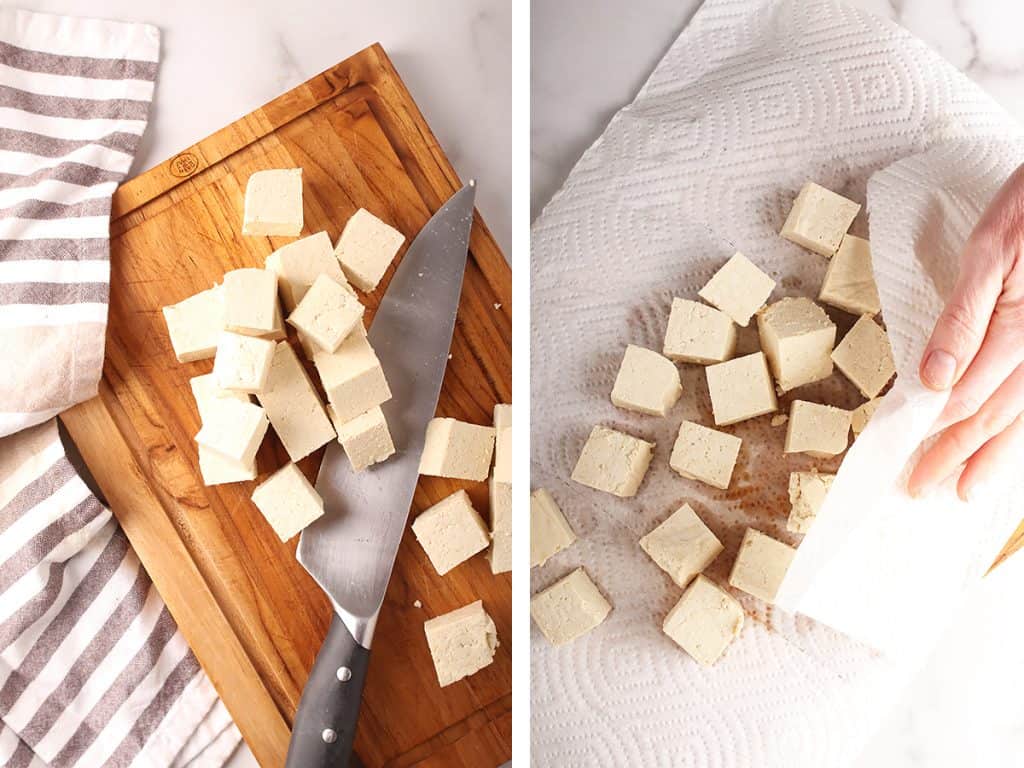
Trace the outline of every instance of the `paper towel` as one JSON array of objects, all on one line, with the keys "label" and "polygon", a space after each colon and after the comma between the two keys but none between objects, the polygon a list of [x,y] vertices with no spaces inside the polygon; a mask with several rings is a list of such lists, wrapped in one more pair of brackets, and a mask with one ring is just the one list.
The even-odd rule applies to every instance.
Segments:
[{"label": "paper towel", "polygon": [[[672,47],[632,105],[621,111],[583,158],[534,226],[532,252],[532,484],[552,490],[581,540],[531,574],[534,592],[582,564],[616,607],[603,625],[570,645],[553,649],[535,629],[532,636],[532,747],[537,766],[841,766],[853,759],[949,614],[964,586],[981,574],[1016,521],[1006,493],[967,507],[943,489],[919,503],[901,493],[903,467],[943,404],[941,397],[916,385],[916,360],[956,275],[958,250],[989,196],[1024,154],[1019,129],[988,97],[921,43],[896,26],[835,2],[708,1]],[[776,235],[798,189],[807,178],[868,205],[876,273],[901,379],[848,455],[816,525],[802,543],[781,594],[786,611],[737,593],[748,615],[743,633],[714,668],[702,669],[660,632],[661,621],[681,592],[638,547],[638,539],[687,500],[727,546],[707,572],[723,583],[748,524],[794,544],[800,539],[786,531],[788,472],[813,466],[828,471],[840,462],[781,456],[785,427],[771,428],[766,417],[729,428],[745,440],[731,487],[724,493],[679,477],[666,464],[681,419],[713,424],[702,368],[683,365],[684,396],[667,419],[631,414],[612,407],[608,396],[626,343],[660,349],[672,295],[690,298],[735,250],[740,250],[780,282],[774,295],[816,295],[827,262]],[[636,499],[622,500],[573,484],[568,478],[586,436],[598,422],[657,442],[656,457]],[[799,389],[799,397],[853,407],[863,400],[838,372],[831,380]],[[757,349],[755,330],[741,333],[740,351]],[[851,231],[868,236],[868,216],[861,214]],[[854,318],[834,312],[842,335]]]}]

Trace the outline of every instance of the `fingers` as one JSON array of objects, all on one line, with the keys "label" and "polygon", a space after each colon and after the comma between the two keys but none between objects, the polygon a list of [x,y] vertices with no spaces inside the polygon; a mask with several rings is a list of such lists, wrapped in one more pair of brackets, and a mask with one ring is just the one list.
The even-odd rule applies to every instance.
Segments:
[{"label": "fingers", "polygon": [[948,402],[932,430],[932,435],[977,413],[999,387],[1024,360],[1024,350],[1022,346],[1021,333],[1024,326],[1019,319],[1011,315],[1000,315],[997,309],[981,347],[966,370],[953,388]]},{"label": "fingers", "polygon": [[949,427],[919,461],[908,481],[908,491],[915,496],[923,494],[950,476],[963,464],[1016,421],[1024,409],[1024,366],[1018,366],[974,415]]},{"label": "fingers", "polygon": [[1024,453],[1024,418],[1019,417],[1012,425],[997,435],[980,449],[968,462],[958,482],[958,495],[965,501],[972,498],[976,492],[991,482],[996,475],[1007,466],[1015,465],[1019,467],[1021,457]]},{"label": "fingers", "polygon": [[979,238],[980,244],[969,242],[961,260],[961,271],[954,290],[937,322],[922,358],[919,373],[923,385],[935,390],[947,390],[957,382],[976,355],[985,337],[992,314],[1002,289],[1004,274],[1000,261],[991,251],[987,240]]}]

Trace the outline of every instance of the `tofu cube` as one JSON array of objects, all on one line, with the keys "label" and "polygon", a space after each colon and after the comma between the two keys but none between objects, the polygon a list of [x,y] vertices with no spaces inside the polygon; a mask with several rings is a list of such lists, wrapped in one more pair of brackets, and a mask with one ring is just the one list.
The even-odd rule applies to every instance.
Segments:
[{"label": "tofu cube", "polygon": [[197,406],[200,421],[205,421],[219,406],[222,399],[227,398],[247,403],[251,402],[249,394],[233,390],[224,389],[218,386],[213,372],[199,376],[190,379],[190,387]]},{"label": "tofu cube", "polygon": [[754,314],[764,306],[775,287],[775,281],[756,266],[740,252],[736,252],[712,277],[709,281],[698,293],[701,298],[727,315],[738,325],[746,327]]},{"label": "tofu cube", "polygon": [[743,609],[737,600],[704,576],[697,576],[663,621],[663,631],[677,644],[703,666],[712,666],[721,656],[725,650],[740,633],[744,619]]},{"label": "tofu cube", "polygon": [[198,444],[217,452],[222,456],[246,467],[253,464],[257,452],[269,425],[264,409],[254,404],[227,398],[223,398],[218,408],[209,413],[195,439]]},{"label": "tofu cube", "polygon": [[873,315],[880,311],[880,299],[874,277],[869,240],[847,234],[843,239],[838,250],[830,261],[819,294],[819,301],[856,315],[868,314]]},{"label": "tofu cube", "polygon": [[425,634],[440,686],[445,687],[474,673],[491,664],[499,643],[494,622],[484,609],[480,600],[424,622]]},{"label": "tofu cube", "polygon": [[491,541],[487,556],[493,574],[512,571],[512,487],[510,483],[501,482],[492,476],[489,481],[490,527]]},{"label": "tofu cube", "polygon": [[200,472],[205,486],[213,486],[222,484],[255,480],[257,476],[257,470],[255,460],[247,465],[230,459],[202,445],[198,445],[198,455]]},{"label": "tofu cube", "polygon": [[835,474],[821,474],[813,472],[794,472],[790,474],[788,490],[791,505],[791,509],[787,524],[787,531],[803,534],[807,532],[816,518],[818,512],[835,478]]},{"label": "tofu cube", "polygon": [[255,488],[252,495],[252,500],[282,542],[286,542],[323,515],[324,509],[323,501],[312,485],[294,463],[288,463],[269,477]]},{"label": "tofu cube", "polygon": [[273,327],[271,331],[263,333],[249,335],[257,335],[258,337],[274,341],[280,341],[287,338],[287,334],[279,301],[275,296],[274,304]]},{"label": "tofu cube", "polygon": [[684,478],[693,479],[723,490],[728,489],[741,445],[741,438],[688,421],[682,421],[670,458],[670,467]]},{"label": "tofu cube", "polygon": [[406,239],[403,234],[364,209],[359,209],[347,222],[342,232],[335,250],[336,257],[349,280],[362,291],[371,292],[375,289]]},{"label": "tofu cube", "polygon": [[171,344],[178,362],[184,363],[214,357],[220,335],[224,329],[225,317],[222,287],[217,286],[200,292],[176,304],[162,308],[162,312],[167,326]]},{"label": "tofu cube", "polygon": [[276,273],[266,269],[244,268],[230,271],[224,275],[223,294],[225,309],[225,328],[233,332],[257,336],[274,332],[275,316],[278,311],[277,294],[278,286]]},{"label": "tofu cube", "polygon": [[488,531],[465,490],[459,490],[418,515],[412,524],[412,530],[439,575],[445,574],[475,554],[487,548],[489,541]]},{"label": "tofu cube", "polygon": [[705,364],[719,362],[729,359],[734,353],[737,337],[736,326],[726,313],[699,303],[678,298],[673,298],[663,349],[664,355],[673,361]]},{"label": "tofu cube", "polygon": [[601,426],[595,426],[589,435],[570,478],[582,485],[620,497],[631,497],[635,495],[646,473],[652,458],[655,444],[616,430]]},{"label": "tofu cube", "polygon": [[334,353],[314,351],[313,359],[328,399],[334,411],[336,420],[342,423],[355,418],[366,411],[391,399],[392,394],[379,361],[360,324],[342,343]]},{"label": "tofu cube", "polygon": [[265,387],[276,347],[275,341],[224,331],[219,338],[213,371],[217,385],[222,388],[249,393],[258,393]]},{"label": "tofu cube", "polygon": [[499,483],[512,483],[512,432],[511,427],[504,427],[496,430],[495,449],[495,460],[493,476]]},{"label": "tofu cube", "polygon": [[284,236],[299,236],[303,225],[302,184],[302,168],[257,171],[250,176],[246,185],[242,234],[249,235]]},{"label": "tofu cube", "polygon": [[662,570],[666,572],[679,587],[685,588],[693,578],[702,572],[725,548],[689,505],[685,504],[655,528],[639,540],[640,546]]},{"label": "tofu cube", "polygon": [[301,332],[320,349],[329,352],[335,352],[341,344],[361,322],[365,309],[349,286],[344,286],[322,273],[315,280],[296,307],[288,317],[287,322]]},{"label": "tofu cube", "polygon": [[611,611],[612,606],[601,593],[583,568],[579,568],[532,597],[530,606],[532,618],[546,638],[555,646],[563,645],[576,639],[600,625]]},{"label": "tofu cube", "polygon": [[335,432],[318,393],[294,350],[286,340],[276,344],[265,385],[257,396],[291,460],[298,461],[332,440],[335,436]]},{"label": "tofu cube", "polygon": [[395,450],[391,435],[383,412],[379,406],[375,406],[351,421],[336,424],[338,439],[345,451],[354,471],[358,472],[372,465],[383,461],[393,455]]},{"label": "tofu cube", "polygon": [[267,258],[265,263],[266,269],[277,273],[280,295],[286,309],[289,313],[297,306],[319,275],[324,274],[341,285],[348,284],[336,257],[328,234],[322,231],[315,234],[287,244],[271,253]]},{"label": "tofu cube", "polygon": [[776,411],[778,407],[774,385],[765,356],[761,351],[718,364],[707,366],[705,370],[716,425],[725,426]]},{"label": "tofu cube", "polygon": [[851,417],[850,411],[831,406],[799,400],[795,400],[791,403],[790,418],[788,422],[784,448],[785,453],[804,453],[815,458],[828,458],[844,452],[848,445]]},{"label": "tofu cube", "polygon": [[679,372],[674,363],[656,352],[648,349],[630,344],[626,348],[611,394],[612,403],[621,408],[647,414],[664,416],[678,400],[682,391]]},{"label": "tofu cube", "polygon": [[860,210],[860,205],[808,180],[799,192],[780,233],[782,237],[826,257],[831,257],[837,250],[844,236]]},{"label": "tofu cube", "polygon": [[832,374],[832,360],[830,356],[835,342],[836,328],[822,308],[809,299],[800,297],[783,299],[768,306],[758,314],[758,327],[761,347],[767,358],[780,389],[785,392],[799,386],[826,378]]},{"label": "tofu cube", "polygon": [[855,437],[859,435],[865,428],[882,401],[882,397],[876,397],[866,402],[851,412],[851,426]]},{"label": "tofu cube", "polygon": [[730,585],[769,603],[773,603],[786,572],[797,550],[753,528],[746,528],[729,580]]},{"label": "tofu cube", "polygon": [[567,548],[576,541],[576,535],[559,507],[549,492],[544,489],[537,489],[531,494],[530,513],[530,545],[531,567],[542,566],[550,557]]},{"label": "tofu cube", "polygon": [[428,423],[419,470],[419,474],[483,482],[488,476],[495,443],[495,431],[493,427],[476,425],[450,418],[437,417]]},{"label": "tofu cube", "polygon": [[499,403],[494,406],[493,415],[493,422],[496,429],[500,429],[506,427],[510,427],[512,420],[512,405]]},{"label": "tofu cube", "polygon": [[876,398],[896,373],[895,363],[887,333],[868,315],[863,315],[855,324],[836,347],[831,358],[842,373],[854,384],[865,398]]}]

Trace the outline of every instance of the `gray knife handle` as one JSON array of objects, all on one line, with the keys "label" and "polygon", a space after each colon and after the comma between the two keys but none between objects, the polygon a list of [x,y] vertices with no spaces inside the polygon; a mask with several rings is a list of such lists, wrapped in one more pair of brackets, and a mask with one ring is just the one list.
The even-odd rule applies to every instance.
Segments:
[{"label": "gray knife handle", "polygon": [[349,765],[370,652],[356,642],[340,617],[335,614],[326,637],[306,683],[295,718],[285,768],[344,768]]}]

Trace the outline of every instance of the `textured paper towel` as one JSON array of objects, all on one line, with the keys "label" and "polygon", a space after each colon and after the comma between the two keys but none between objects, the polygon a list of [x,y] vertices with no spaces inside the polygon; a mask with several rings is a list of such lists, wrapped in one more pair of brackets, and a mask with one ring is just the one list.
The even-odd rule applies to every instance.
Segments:
[{"label": "textured paper towel", "polygon": [[[945,489],[923,502],[911,502],[898,488],[905,463],[943,403],[914,384],[919,352],[955,275],[957,253],[984,204],[1023,154],[1018,129],[992,101],[921,43],[887,22],[834,3],[709,0],[670,50],[633,104],[618,113],[537,221],[533,234],[533,484],[551,489],[582,540],[531,574],[534,592],[582,564],[616,606],[604,625],[568,646],[553,648],[533,629],[532,744],[538,766],[840,766],[851,760],[944,622],[965,584],[979,576],[1012,527],[1015,512],[1005,503],[962,505]],[[734,250],[741,250],[780,282],[774,295],[816,295],[827,262],[776,235],[797,191],[808,177],[867,205],[880,292],[901,378],[847,457],[820,518],[803,543],[783,589],[787,612],[738,593],[748,615],[743,634],[714,669],[702,669],[660,632],[661,620],[681,592],[638,547],[638,539],[687,500],[727,546],[707,573],[724,583],[744,528],[749,524],[794,544],[799,538],[785,531],[788,472],[812,466],[833,470],[839,463],[781,456],[784,427],[771,428],[766,417],[728,428],[745,440],[731,488],[724,493],[679,477],[666,464],[681,419],[713,424],[702,368],[682,366],[684,396],[667,419],[630,414],[612,407],[609,392],[626,342],[660,350],[671,296],[691,297]],[[574,484],[568,479],[585,437],[598,422],[657,442],[654,463],[636,499],[622,500]],[[800,389],[797,396],[852,408],[863,400],[838,373],[828,381]],[[758,348],[753,328],[741,334],[741,352]],[[861,214],[851,231],[868,236],[868,217]],[[831,311],[843,334],[854,318]]]}]

